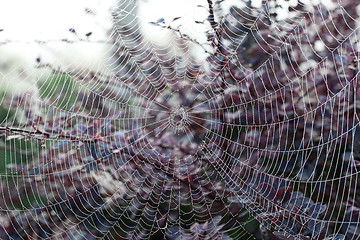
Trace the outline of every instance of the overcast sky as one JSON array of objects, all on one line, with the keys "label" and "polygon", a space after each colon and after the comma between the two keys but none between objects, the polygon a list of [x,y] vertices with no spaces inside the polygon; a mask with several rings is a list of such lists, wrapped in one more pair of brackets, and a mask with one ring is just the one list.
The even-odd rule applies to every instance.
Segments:
[{"label": "overcast sky", "polygon": [[[24,69],[28,75],[35,74],[33,71],[34,61],[39,56],[42,60],[67,67],[78,68],[89,68],[95,71],[103,71],[104,60],[107,56],[108,46],[100,44],[82,42],[78,44],[69,44],[56,42],[50,42],[54,40],[67,39],[76,41],[80,38],[94,42],[108,39],[108,31],[113,26],[111,11],[116,6],[117,0],[63,0],[59,1],[49,0],[9,0],[0,2],[0,42],[9,41],[13,44],[0,45],[0,67],[5,63],[12,66],[9,70],[11,74],[2,69],[0,73],[0,83],[9,80],[16,78],[14,69]],[[195,21],[204,21],[208,15],[207,8],[207,0],[139,0],[137,15],[140,21],[140,26],[146,38],[155,44],[166,46],[170,44],[168,36],[169,32],[163,31],[158,27],[148,24],[163,18],[165,23],[179,29],[201,43],[206,41],[205,31],[208,26],[201,24],[196,24]],[[240,4],[241,0],[225,0],[222,7],[228,10],[230,6]],[[44,41],[51,41],[42,46],[33,42],[34,40]],[[35,76],[24,79],[32,86]],[[279,0],[285,4],[296,2],[296,0]],[[254,0],[255,5],[261,5],[261,0]],[[71,28],[76,30],[76,35],[68,30]],[[91,31],[91,35],[88,39],[86,35]],[[182,18],[175,21],[173,19],[181,16]],[[317,0],[307,0],[315,3]],[[197,7],[202,4],[205,8]],[[285,12],[279,15],[285,16]]]}]

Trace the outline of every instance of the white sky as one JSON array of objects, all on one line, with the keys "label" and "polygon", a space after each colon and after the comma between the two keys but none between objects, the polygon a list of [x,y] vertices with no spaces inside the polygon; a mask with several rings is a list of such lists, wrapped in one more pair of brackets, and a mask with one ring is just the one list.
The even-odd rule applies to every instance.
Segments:
[{"label": "white sky", "polygon": [[[57,38],[73,38],[68,29],[73,28],[77,30],[81,36],[90,31],[94,32],[93,38],[103,38],[102,31],[104,27],[109,27],[109,19],[108,10],[114,0],[63,0],[59,1],[49,0],[9,0],[0,2],[0,28],[4,29],[4,34],[0,35],[0,38],[3,39],[2,35],[14,40],[52,39]],[[91,9],[97,14],[96,18],[89,14],[85,14],[85,8]]]},{"label": "white sky", "polygon": [[[15,43],[6,45],[0,45],[0,66],[5,63],[12,66],[8,72],[0,69],[0,87],[4,87],[4,82],[12,82],[9,87],[14,86],[14,79],[20,80],[15,76],[16,69],[24,69],[26,74],[34,77],[28,77],[20,84],[23,89],[33,85],[36,80],[35,71],[33,72],[34,60],[38,57],[47,62],[64,67],[87,68],[97,71],[103,69],[107,51],[107,47],[101,44],[80,43],[76,44],[52,43],[41,46],[32,41],[39,40],[43,41],[63,39],[75,40],[79,38],[86,39],[85,34],[91,32],[90,41],[104,40],[108,38],[107,31],[111,29],[112,23],[111,15],[109,10],[115,5],[117,0],[30,0],[5,0],[0,2],[0,29],[4,29],[0,33],[0,43],[9,40]],[[171,45],[171,38],[168,38],[170,32],[162,31],[159,27],[153,26],[148,22],[154,22],[163,17],[165,22],[175,28],[180,28],[182,32],[187,34],[201,43],[206,41],[205,31],[208,26],[201,24],[196,24],[195,21],[204,21],[209,14],[205,8],[197,7],[197,5],[207,6],[207,0],[140,0],[138,7],[138,16],[140,16],[140,25],[148,40],[160,45]],[[241,3],[241,0],[227,0],[222,7],[226,8]],[[77,35],[69,32],[69,28],[75,28]],[[93,11],[95,15],[87,14],[85,8]],[[180,15],[181,19],[171,22],[174,18]],[[256,0],[255,4],[260,5],[262,0]],[[281,0],[284,4],[288,4],[285,0]],[[314,3],[315,0],[306,0]],[[290,0],[291,4],[296,0]],[[17,41],[27,43],[17,43]]]},{"label": "white sky", "polygon": [[[6,41],[10,41],[10,44],[0,45],[0,67],[5,65],[7,67],[0,69],[0,89],[11,92],[16,91],[34,91],[36,82],[46,71],[33,69],[36,64],[35,59],[40,57],[42,62],[49,63],[56,67],[60,66],[65,70],[70,70],[69,66],[77,68],[90,68],[95,70],[100,69],[107,50],[103,44],[92,44],[83,42],[75,44],[69,44],[52,40],[66,39],[76,41],[80,38],[86,39],[85,33],[92,32],[90,40],[95,41],[108,39],[106,33],[112,27],[110,9],[115,0],[64,0],[60,1],[42,0],[8,0],[0,2],[0,29],[4,29],[0,33],[0,43]],[[34,42],[34,40],[45,41],[51,41],[44,45],[40,45]],[[85,8],[93,11],[96,16],[86,13]],[[77,35],[75,35],[69,31],[69,28],[75,28]],[[19,78],[19,71],[23,73]]]}]

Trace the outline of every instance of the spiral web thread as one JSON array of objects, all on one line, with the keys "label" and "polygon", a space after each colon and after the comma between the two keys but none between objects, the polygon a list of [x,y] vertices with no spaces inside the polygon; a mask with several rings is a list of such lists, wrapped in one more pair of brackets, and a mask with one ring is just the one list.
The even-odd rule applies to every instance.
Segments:
[{"label": "spiral web thread", "polygon": [[[169,45],[176,49],[175,54],[169,54],[169,48],[161,48],[144,40],[135,18],[131,20],[133,2],[121,2],[113,14],[114,30],[102,44],[110,46],[101,67],[95,71],[84,68],[77,61],[61,68],[34,58],[35,69],[44,69],[44,75],[35,82],[36,90],[9,95],[4,91],[1,104],[7,110],[1,122],[1,239],[195,239],[200,236],[206,239],[298,239],[356,239],[359,229],[357,190],[359,161],[358,76],[358,36],[356,14],[347,1],[338,2],[331,11],[320,4],[312,7],[300,4],[293,8],[288,19],[274,21],[273,2],[269,0],[258,9],[246,4],[241,8],[231,8],[230,12],[220,18],[209,32],[209,43],[214,49],[204,66],[196,63],[190,56],[188,42],[194,42],[191,37],[175,38]],[[22,66],[13,66],[13,70],[25,81],[33,76],[22,73]],[[159,28],[168,26],[162,21],[154,23]],[[45,70],[53,71],[49,76],[45,76]],[[83,41],[92,42],[90,36]],[[260,226],[254,225],[256,219]]]}]

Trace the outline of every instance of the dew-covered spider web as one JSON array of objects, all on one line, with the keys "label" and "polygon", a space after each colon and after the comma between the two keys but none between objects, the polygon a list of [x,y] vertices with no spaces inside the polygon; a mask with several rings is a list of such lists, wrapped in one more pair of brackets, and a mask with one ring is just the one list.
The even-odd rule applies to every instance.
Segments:
[{"label": "dew-covered spider web", "polygon": [[[83,32],[76,27],[76,19],[63,27],[54,23],[52,31],[66,36],[47,40],[40,34],[29,40],[25,34],[19,39],[8,38],[7,31],[20,31],[0,23],[0,239],[203,239],[325,239],[329,240],[358,239],[360,235],[360,201],[358,172],[360,168],[359,89],[358,77],[359,69],[358,2],[353,0],[331,1],[263,1],[254,5],[251,1],[199,1],[183,15],[157,19],[144,23],[138,9],[142,1],[117,1],[106,16],[110,23],[103,38],[97,36],[98,22],[93,20],[100,11],[100,6],[72,8],[70,2],[62,14],[65,22],[67,11],[86,15],[87,30]],[[161,45],[149,39],[149,34],[161,35]],[[53,22],[52,14],[46,13],[41,21]],[[28,8],[40,15],[41,9],[31,9],[31,3]],[[164,7],[164,17],[171,10]],[[144,32],[144,25],[153,29]]]}]

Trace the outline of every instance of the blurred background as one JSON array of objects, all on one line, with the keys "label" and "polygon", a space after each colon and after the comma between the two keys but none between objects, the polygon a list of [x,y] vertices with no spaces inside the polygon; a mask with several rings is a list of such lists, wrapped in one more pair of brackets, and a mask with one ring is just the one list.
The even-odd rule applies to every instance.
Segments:
[{"label": "blurred background", "polygon": [[[205,31],[209,30],[209,24],[205,21],[208,16],[207,0],[132,0],[85,0],[73,1],[69,0],[59,1],[33,0],[35,1],[15,0],[0,2],[0,88],[2,92],[11,93],[15,91],[27,92],[36,92],[37,82],[46,77],[49,72],[48,68],[35,68],[39,62],[49,64],[53,67],[70,71],[76,69],[88,69],[96,71],[110,63],[108,58],[111,54],[109,50],[110,33],[114,25],[113,15],[118,15],[121,20],[115,23],[119,25],[137,25],[146,40],[158,46],[165,47],[170,47],[173,39],[174,32],[150,23],[157,23],[167,25],[179,30],[203,45],[207,41]],[[191,52],[197,60],[202,61],[207,57],[202,48],[195,44],[190,44]],[[243,5],[243,1],[228,0],[219,2],[219,6],[226,13],[231,6]],[[285,5],[295,4],[296,1],[283,1],[278,2]],[[257,0],[252,3],[260,7],[261,0]],[[286,16],[286,11],[282,11],[278,16]]]}]

